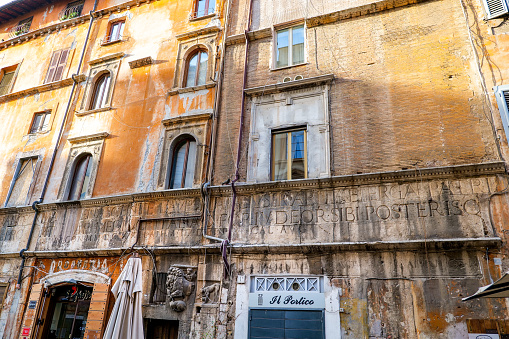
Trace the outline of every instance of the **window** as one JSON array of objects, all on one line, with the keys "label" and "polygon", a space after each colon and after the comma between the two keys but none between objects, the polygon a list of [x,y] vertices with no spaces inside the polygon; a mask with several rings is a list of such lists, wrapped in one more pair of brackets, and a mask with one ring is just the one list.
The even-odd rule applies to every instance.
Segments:
[{"label": "window", "polygon": [[195,165],[196,161],[196,142],[192,137],[188,137],[177,143],[173,153],[169,188],[173,189],[176,188],[189,188],[193,186]]},{"label": "window", "polygon": [[302,25],[280,30],[276,32],[276,42],[277,46],[276,51],[276,68],[285,67],[304,63],[304,25]]},{"label": "window", "polygon": [[87,189],[89,184],[90,180],[92,165],[92,158],[91,154],[84,154],[76,160],[74,169],[73,174],[70,180],[70,187],[68,195],[66,200],[79,200],[85,198]]},{"label": "window", "polygon": [[272,180],[283,180],[302,179],[307,178],[307,152],[306,131],[301,129],[302,130],[295,130],[273,133],[272,138]]},{"label": "window", "polygon": [[13,27],[10,31],[10,37],[15,37],[29,32],[33,17],[29,17],[20,21],[17,26]]},{"label": "window", "polygon": [[486,0],[482,1],[484,2],[486,12],[488,19],[496,18],[508,13],[509,11],[509,5],[507,1],[508,0]]},{"label": "window", "polygon": [[66,7],[59,15],[60,20],[65,20],[75,18],[80,16],[84,5],[84,1],[82,0],[80,1],[76,1],[68,3]]},{"label": "window", "polygon": [[31,134],[39,132],[47,131],[49,126],[49,122],[51,114],[48,110],[47,112],[45,112],[35,113],[32,122],[31,126],[30,131]]},{"label": "window", "polygon": [[8,194],[7,199],[5,206],[9,207],[12,206],[23,206],[28,204],[28,197],[36,169],[37,165],[37,157],[29,157],[31,158],[20,159],[17,169],[13,178],[12,184]]},{"label": "window", "polygon": [[195,5],[193,16],[195,18],[196,18],[208,15],[214,13],[215,9],[215,0],[196,0]]},{"label": "window", "polygon": [[207,75],[207,69],[208,55],[206,51],[203,50],[199,50],[193,54],[189,57],[186,69],[185,81],[185,87],[189,87],[203,85],[205,84]]},{"label": "window", "polygon": [[61,80],[64,73],[64,69],[68,58],[69,53],[69,49],[65,49],[53,52],[50,62],[49,66],[44,83],[48,83]]},{"label": "window", "polygon": [[8,284],[6,283],[0,283],[0,306],[3,305],[3,302],[7,293],[8,288]]},{"label": "window", "polygon": [[5,95],[11,92],[12,87],[14,80],[17,71],[18,65],[14,65],[9,67],[8,67],[1,70],[0,91],[0,95]]},{"label": "window", "polygon": [[495,94],[500,113],[506,137],[509,141],[509,85],[498,86],[494,87],[495,91]]},{"label": "window", "polygon": [[118,21],[111,23],[108,31],[108,35],[105,40],[105,42],[111,42],[120,41],[122,38],[123,31],[124,29],[125,21]]},{"label": "window", "polygon": [[108,94],[110,83],[110,73],[106,72],[98,77],[95,83],[91,101],[90,110],[97,109],[105,107],[107,102]]}]

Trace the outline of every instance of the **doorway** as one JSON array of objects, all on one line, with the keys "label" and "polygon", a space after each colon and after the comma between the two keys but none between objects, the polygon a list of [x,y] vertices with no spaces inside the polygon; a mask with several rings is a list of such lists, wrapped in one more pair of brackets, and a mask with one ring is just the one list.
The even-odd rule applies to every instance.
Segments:
[{"label": "doorway", "polygon": [[145,338],[150,339],[178,339],[178,330],[179,322],[175,320],[150,319],[146,319],[146,334]]},{"label": "doorway", "polygon": [[85,331],[92,292],[92,287],[79,284],[69,285],[53,288],[50,292],[50,297],[47,315],[45,318],[42,338],[55,339],[83,339]]}]

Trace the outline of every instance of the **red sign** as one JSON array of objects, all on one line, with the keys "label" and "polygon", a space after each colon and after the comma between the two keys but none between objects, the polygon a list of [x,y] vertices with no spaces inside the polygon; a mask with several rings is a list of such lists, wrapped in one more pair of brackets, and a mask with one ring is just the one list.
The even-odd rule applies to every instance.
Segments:
[{"label": "red sign", "polygon": [[22,329],[22,335],[29,335],[30,331],[30,328],[28,327],[26,327]]}]

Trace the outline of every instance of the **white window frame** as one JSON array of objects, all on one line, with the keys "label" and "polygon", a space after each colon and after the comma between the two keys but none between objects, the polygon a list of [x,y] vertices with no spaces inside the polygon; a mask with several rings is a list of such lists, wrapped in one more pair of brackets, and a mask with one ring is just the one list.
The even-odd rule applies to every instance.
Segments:
[{"label": "white window frame", "polygon": [[[307,54],[306,52],[307,48],[306,29],[306,25],[304,21],[300,23],[295,23],[291,25],[279,26],[273,28],[273,58],[272,69],[276,70],[302,65],[307,63]],[[293,64],[293,48],[291,48],[293,45],[293,29],[300,26],[304,27],[303,28],[304,42],[304,59],[302,63]],[[286,29],[290,30],[289,31],[288,42],[288,65],[277,67],[277,55],[278,49],[277,45],[278,39],[278,32]]]},{"label": "white window frame", "polygon": [[[509,7],[508,0],[483,0],[483,3],[487,17],[487,19],[491,19],[496,18],[509,13]],[[499,9],[498,11],[492,12],[492,11],[493,6]]]},{"label": "white window frame", "polygon": [[492,89],[494,89],[497,102],[505,133],[506,137],[506,138],[509,142],[509,108],[504,98],[504,92],[508,92],[509,94],[509,85],[502,85],[500,86],[496,86]]}]

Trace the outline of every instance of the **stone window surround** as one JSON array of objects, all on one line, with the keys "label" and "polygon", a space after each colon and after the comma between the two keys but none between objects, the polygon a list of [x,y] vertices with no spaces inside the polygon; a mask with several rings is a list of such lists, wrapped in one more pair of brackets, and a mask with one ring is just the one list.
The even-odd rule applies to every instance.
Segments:
[{"label": "stone window surround", "polygon": [[[172,91],[176,93],[179,89],[200,87],[214,85],[214,68],[216,57],[217,35],[218,29],[209,29],[202,32],[196,32],[196,34],[187,34],[177,37],[179,44],[175,69],[175,73]],[[185,83],[186,81],[185,76],[188,59],[199,49],[205,50],[208,54],[207,73],[205,85],[190,87],[186,87]]]},{"label": "stone window surround", "polygon": [[89,184],[86,192],[85,199],[91,198],[101,156],[105,138],[109,135],[107,132],[103,132],[90,135],[68,138],[68,140],[71,144],[69,155],[64,172],[58,195],[58,201],[66,201],[71,185],[70,178],[71,180],[71,175],[74,171],[77,159],[84,153],[90,153],[92,156],[92,166]]},{"label": "stone window surround", "polygon": [[[268,85],[265,93],[263,88],[245,89],[247,95],[253,96],[251,104],[251,113],[250,134],[248,148],[247,182],[251,183],[271,181],[271,147],[262,145],[271,145],[271,139],[273,131],[285,128],[304,127],[307,131],[307,139],[308,145],[319,145],[320,152],[323,156],[313,153],[313,148],[308,147],[308,166],[307,171],[309,179],[330,177],[330,142],[328,98],[329,83],[334,79],[330,74],[313,78],[308,78],[275,85]],[[288,113],[296,107],[302,111],[305,107],[306,101],[315,106],[316,112],[312,115],[294,119]],[[280,117],[276,119],[268,110],[277,110]]]},{"label": "stone window surround", "polygon": [[27,193],[27,199],[33,192],[34,184],[39,170],[44,153],[44,149],[40,149],[32,151],[18,153],[14,162],[13,171],[13,175],[7,196],[3,205],[5,207],[11,196],[16,180],[14,179],[20,169],[21,161],[30,158],[37,158],[36,162],[36,166],[30,187]]},{"label": "stone window surround", "polygon": [[89,61],[90,66],[89,74],[86,81],[84,93],[80,107],[80,111],[76,112],[77,115],[84,115],[92,111],[99,111],[90,109],[91,102],[93,98],[93,92],[95,89],[95,84],[99,77],[108,71],[110,74],[110,83],[105,106],[100,108],[103,109],[111,108],[112,99],[115,85],[120,66],[121,58],[123,58],[125,54],[121,52],[104,56],[94,60]]},{"label": "stone window surround", "polygon": [[203,173],[203,165],[206,158],[207,146],[206,147],[208,131],[210,126],[212,114],[208,113],[181,116],[168,119],[162,121],[165,129],[164,134],[163,146],[160,158],[160,164],[155,168],[160,172],[156,174],[157,181],[156,190],[166,190],[169,186],[171,164],[173,152],[176,145],[183,136],[192,136],[196,141],[197,146],[196,159],[193,183],[193,188],[199,187]]}]

